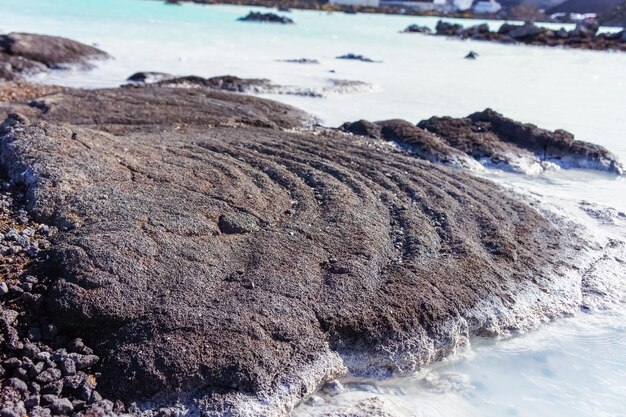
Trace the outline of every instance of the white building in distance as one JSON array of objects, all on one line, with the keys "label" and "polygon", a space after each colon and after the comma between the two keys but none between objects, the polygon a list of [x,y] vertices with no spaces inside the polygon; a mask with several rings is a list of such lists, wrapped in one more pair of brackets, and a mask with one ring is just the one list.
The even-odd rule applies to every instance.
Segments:
[{"label": "white building in distance", "polygon": [[474,3],[472,9],[474,13],[484,14],[488,14],[495,13],[502,9],[502,7],[497,1],[493,0],[481,0]]}]

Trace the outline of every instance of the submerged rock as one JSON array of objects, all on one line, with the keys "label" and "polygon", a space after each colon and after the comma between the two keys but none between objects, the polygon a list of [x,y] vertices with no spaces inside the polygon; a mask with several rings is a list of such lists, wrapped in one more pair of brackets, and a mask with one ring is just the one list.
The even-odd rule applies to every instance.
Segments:
[{"label": "submerged rock", "polygon": [[285,24],[292,24],[295,22],[290,18],[272,13],[250,12],[245,16],[238,19],[239,21],[252,22],[272,23]]},{"label": "submerged rock", "polygon": [[318,60],[314,59],[302,58],[298,58],[300,59],[292,59],[280,60],[280,62],[292,63],[303,64],[317,64],[321,63]]},{"label": "submerged rock", "polygon": [[431,34],[432,30],[428,27],[415,24],[412,24],[405,28],[403,32],[410,33],[414,33]]},{"label": "submerged rock", "polygon": [[0,35],[0,77],[9,80],[19,79],[23,76],[48,69],[55,69],[64,68],[71,65],[88,66],[90,61],[94,59],[101,59],[109,57],[105,52],[85,44],[61,37],[24,33],[11,33],[6,35]]},{"label": "submerged rock", "polygon": [[[102,376],[97,389],[113,398],[135,401],[161,394],[172,400],[193,397],[188,403],[207,416],[240,415],[279,416],[348,369],[355,374],[387,375],[411,372],[464,346],[471,334],[498,334],[571,311],[579,300],[579,287],[563,287],[564,276],[579,285],[585,266],[584,246],[577,236],[562,232],[533,208],[488,181],[429,162],[469,157],[440,136],[404,121],[360,122],[357,127],[375,139],[363,138],[328,129],[304,130],[306,115],[291,107],[266,100],[204,89],[182,89],[156,85],[102,90],[71,90],[40,98],[48,110],[33,110],[29,117],[10,116],[0,128],[0,164],[14,182],[25,185],[29,212],[59,229],[49,253],[47,271],[58,271],[47,292],[46,309],[61,325],[88,339],[95,352],[68,358],[102,358]],[[494,113],[470,117],[471,123],[490,123],[498,134],[519,129]],[[400,152],[386,142],[405,141],[415,152]],[[68,403],[57,404],[60,411],[69,411]],[[110,412],[114,405],[103,402],[102,408]],[[558,283],[560,292],[549,291]]]},{"label": "submerged rock", "polygon": [[161,72],[147,71],[143,71],[132,74],[127,80],[128,81],[140,83],[153,83],[161,81],[168,80],[176,77],[171,74]]},{"label": "submerged rock", "polygon": [[376,61],[370,58],[366,57],[365,56],[351,53],[348,53],[348,54],[337,56],[336,59],[347,60],[353,60],[370,63],[380,62],[382,61]]}]

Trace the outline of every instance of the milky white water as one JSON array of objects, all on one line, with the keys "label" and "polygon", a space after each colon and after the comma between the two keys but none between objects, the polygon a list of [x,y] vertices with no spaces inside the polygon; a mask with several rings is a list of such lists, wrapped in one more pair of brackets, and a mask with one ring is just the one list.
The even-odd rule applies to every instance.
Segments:
[{"label": "milky white water", "polygon": [[[229,6],[167,6],[152,0],[0,0],[0,31],[26,31],[64,36],[101,47],[116,59],[99,63],[93,71],[54,72],[36,77],[39,82],[94,88],[119,85],[132,73],[143,70],[206,76],[230,74],[242,77],[267,78],[278,84],[314,87],[323,85],[330,78],[365,81],[373,86],[372,91],[354,94],[332,95],[324,99],[282,95],[269,97],[301,107],[332,127],[348,120],[402,118],[415,122],[433,115],[461,116],[490,107],[510,117],[551,129],[564,128],[582,139],[605,145],[626,162],[626,54],[491,44],[398,33],[412,22],[435,27],[436,18],[295,11],[290,14],[297,24],[284,26],[236,22],[252,8]],[[344,404],[376,394],[403,416],[624,416],[626,408],[626,316],[623,312],[599,313],[579,315],[547,326],[533,333],[505,341],[477,341],[466,355],[424,371],[431,374],[373,384],[352,384],[348,393],[329,399],[329,404]],[[626,237],[625,227],[616,224],[597,225],[578,206],[581,200],[616,209],[613,213],[626,212],[626,179],[600,173],[562,170],[533,177],[495,171],[484,174],[493,179],[540,195],[561,205],[595,226]],[[335,56],[351,52],[384,62],[368,63],[335,60]],[[318,59],[319,65],[288,64],[277,60],[297,58]],[[328,406],[299,408],[298,417],[322,411]],[[476,62],[462,59],[472,49],[481,55]]]},{"label": "milky white water", "polygon": [[315,416],[368,398],[377,397],[383,400],[386,409],[402,417],[429,417],[434,416],[457,417],[475,416],[494,417],[510,416],[529,417],[545,416],[556,417],[586,416],[593,417],[626,416],[626,316],[622,313],[581,314],[575,317],[561,320],[522,337],[499,342],[475,340],[471,350],[462,355],[432,367],[415,376],[384,381],[349,380],[345,381],[346,393],[333,397],[325,397],[325,403],[314,407],[302,405],[292,417]]}]

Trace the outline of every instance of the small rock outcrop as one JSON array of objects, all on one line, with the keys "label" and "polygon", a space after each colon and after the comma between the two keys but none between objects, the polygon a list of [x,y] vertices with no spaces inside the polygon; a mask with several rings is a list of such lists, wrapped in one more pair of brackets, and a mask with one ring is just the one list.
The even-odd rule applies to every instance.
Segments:
[{"label": "small rock outcrop", "polygon": [[463,118],[435,117],[420,122],[416,126],[406,121],[400,120],[383,121],[374,123],[363,120],[344,124],[340,129],[357,135],[394,142],[410,152],[430,161],[455,167],[478,168],[477,163],[492,167],[532,174],[537,174],[546,169],[565,168],[575,168],[599,170],[620,175],[624,173],[624,167],[611,152],[601,146],[586,142],[575,140],[572,134],[563,130],[549,131],[530,124],[524,124],[505,117],[490,109]]},{"label": "small rock outcrop", "polygon": [[290,59],[280,60],[280,62],[292,63],[303,64],[320,64],[319,60],[306,58],[300,58],[298,59]]},{"label": "small rock outcrop", "polygon": [[428,27],[415,24],[412,24],[403,30],[403,32],[408,33],[412,33],[431,34],[432,30]]},{"label": "small rock outcrop", "polygon": [[380,62],[382,61],[377,61],[362,55],[350,53],[339,56],[337,56],[336,59],[347,60],[352,60],[370,63]]},{"label": "small rock outcrop", "polygon": [[499,166],[505,169],[539,171],[557,166],[563,168],[575,168],[599,170],[620,175],[624,173],[624,167],[611,152],[604,147],[587,142],[576,140],[572,134],[563,130],[549,131],[530,124],[524,124],[505,117],[495,111],[489,109],[469,115],[467,118],[436,117],[420,122],[418,126],[435,134],[451,146],[472,157],[489,165]]},{"label": "small rock outcrop", "polygon": [[0,79],[11,80],[18,80],[24,76],[49,69],[61,69],[76,65],[88,68],[90,60],[107,58],[108,54],[94,47],[61,37],[24,33],[11,33],[6,35],[0,35]]},{"label": "small rock outcrop", "polygon": [[250,22],[270,23],[279,24],[293,24],[294,22],[292,19],[285,16],[281,16],[273,13],[249,12],[249,14],[245,16],[238,19],[239,21]]}]

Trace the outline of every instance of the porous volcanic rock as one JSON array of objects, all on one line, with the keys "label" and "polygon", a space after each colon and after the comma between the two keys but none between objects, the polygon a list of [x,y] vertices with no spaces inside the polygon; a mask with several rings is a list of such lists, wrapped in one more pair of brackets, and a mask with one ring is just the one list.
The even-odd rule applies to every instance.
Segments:
[{"label": "porous volcanic rock", "polygon": [[[40,110],[37,117],[42,120],[71,123],[78,126],[92,127],[113,132],[142,131],[160,131],[166,126],[170,129],[183,130],[193,125],[211,127],[220,125],[233,126],[248,125],[260,127],[283,128],[287,129],[301,126],[311,121],[311,116],[300,110],[275,102],[242,95],[235,95],[214,90],[155,87],[151,88],[133,87],[125,87],[119,90],[71,90],[57,94],[50,94],[30,101],[33,110]],[[154,112],[166,108],[165,112]]]},{"label": "porous volcanic rock", "polygon": [[421,158],[429,161],[459,168],[475,168],[479,165],[465,154],[453,148],[438,136],[407,121],[398,119],[393,119],[374,123],[364,120],[344,124],[340,128],[347,132],[376,139],[381,139],[393,142],[399,145],[404,149]]},{"label": "porous volcanic rock", "polygon": [[364,120],[343,124],[340,129],[357,135],[390,141],[413,154],[430,161],[459,168],[478,169],[478,163],[488,166],[534,174],[546,169],[563,168],[593,169],[621,175],[624,171],[624,167],[611,152],[601,146],[587,142],[576,140],[572,134],[563,130],[549,131],[530,124],[521,123],[508,118],[490,109],[475,113],[465,118],[435,117],[419,122],[417,126],[403,120],[388,120],[374,123]]},{"label": "porous volcanic rock", "polygon": [[4,35],[0,35],[0,78],[8,80],[19,80],[22,76],[50,69],[66,68],[71,65],[88,66],[90,60],[107,58],[108,54],[94,47],[72,40],[60,37],[26,33],[11,33]]},{"label": "porous volcanic rock", "polygon": [[474,113],[465,118],[436,117],[420,122],[418,126],[435,134],[444,140],[447,144],[460,151],[486,163],[495,165],[504,164],[504,167],[512,167],[521,165],[548,168],[552,165],[557,165],[563,168],[573,168],[594,169],[621,175],[624,171],[624,167],[610,151],[599,145],[574,139],[572,134],[563,130],[550,131],[531,124],[520,123],[489,109],[485,111]]},{"label": "porous volcanic rock", "polygon": [[[1,125],[0,162],[12,181],[26,187],[26,206],[33,217],[59,229],[49,255],[49,270],[56,274],[46,298],[46,310],[61,325],[80,335],[102,360],[98,389],[113,399],[136,400],[158,395],[175,399],[190,393],[205,416],[281,416],[323,383],[345,372],[387,374],[409,372],[464,347],[470,334],[497,334],[569,312],[578,306],[580,276],[587,267],[585,246],[573,235],[562,233],[532,207],[511,196],[492,183],[397,150],[382,140],[359,137],[328,129],[299,129],[306,117],[296,109],[270,101],[219,92],[158,87],[68,91],[44,97],[30,119],[14,114]],[[417,141],[431,140],[429,134],[395,122],[379,129],[392,132],[410,131]]]}]

